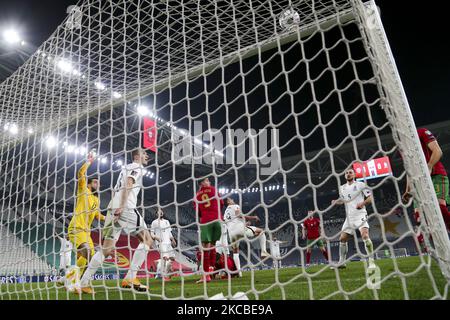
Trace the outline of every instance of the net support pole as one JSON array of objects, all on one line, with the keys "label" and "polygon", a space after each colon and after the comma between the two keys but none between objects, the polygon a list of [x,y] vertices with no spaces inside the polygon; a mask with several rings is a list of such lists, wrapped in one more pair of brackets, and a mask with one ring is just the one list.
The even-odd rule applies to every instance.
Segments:
[{"label": "net support pole", "polygon": [[379,91],[383,101],[383,105],[395,139],[401,151],[406,171],[411,183],[412,192],[419,205],[419,209],[426,219],[435,246],[434,251],[442,272],[446,279],[450,282],[450,242],[431,178],[426,160],[422,150],[416,127],[395,61],[381,19],[377,6],[373,0],[363,4],[360,0],[352,0],[355,12],[355,17],[360,20],[359,24],[372,65],[377,79]]}]

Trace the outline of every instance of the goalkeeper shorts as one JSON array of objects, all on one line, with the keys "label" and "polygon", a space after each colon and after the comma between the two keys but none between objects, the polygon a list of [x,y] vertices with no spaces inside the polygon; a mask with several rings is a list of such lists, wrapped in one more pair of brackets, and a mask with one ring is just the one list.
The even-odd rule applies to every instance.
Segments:
[{"label": "goalkeeper shorts", "polygon": [[85,243],[87,243],[90,249],[90,252],[91,256],[94,255],[95,251],[94,244],[91,237],[89,232],[78,232],[71,230],[69,230],[68,235],[71,242],[76,250],[78,257],[79,250],[81,245]]}]

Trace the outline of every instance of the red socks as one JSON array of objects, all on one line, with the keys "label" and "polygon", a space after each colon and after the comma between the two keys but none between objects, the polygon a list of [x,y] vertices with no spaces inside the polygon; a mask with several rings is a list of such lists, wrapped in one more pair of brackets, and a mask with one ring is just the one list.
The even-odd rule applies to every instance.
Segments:
[{"label": "red socks", "polygon": [[328,261],[328,254],[327,250],[326,250],[322,251],[322,252],[326,260]]},{"label": "red socks", "polygon": [[216,263],[216,251],[215,247],[211,247],[209,251],[210,258],[209,263],[210,266],[215,267]]},{"label": "red socks", "polygon": [[444,205],[440,204],[440,208],[444,221],[446,225],[448,231],[449,230],[450,232],[450,213],[449,213],[446,205]]},{"label": "red socks", "polygon": [[203,269],[205,272],[209,272],[210,260],[210,251],[205,249],[203,252]]},{"label": "red socks", "polygon": [[[306,252],[306,264],[309,264],[310,262],[312,252]],[[322,251],[322,253],[326,260],[328,261],[328,254],[327,250],[323,250],[325,251]]]}]

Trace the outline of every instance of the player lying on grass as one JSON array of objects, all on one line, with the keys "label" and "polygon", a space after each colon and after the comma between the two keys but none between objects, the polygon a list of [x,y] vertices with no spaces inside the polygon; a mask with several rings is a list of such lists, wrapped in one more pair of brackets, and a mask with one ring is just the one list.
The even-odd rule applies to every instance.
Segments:
[{"label": "player lying on grass", "polygon": [[228,249],[226,250],[222,247],[217,246],[216,255],[216,259],[215,268],[216,270],[220,270],[220,273],[217,273],[216,278],[227,279],[229,273],[231,277],[237,277],[238,273],[233,259],[227,252]]},{"label": "player lying on grass", "polygon": [[266,237],[263,229],[247,225],[247,221],[259,221],[258,216],[249,216],[242,214],[240,207],[234,201],[231,197],[226,199],[227,207],[225,211],[224,219],[227,227],[228,233],[233,251],[233,260],[238,271],[239,277],[242,277],[239,255],[239,244],[240,240],[246,237],[250,239],[258,237],[261,249],[261,258],[265,258],[269,256],[266,247]]},{"label": "player lying on grass", "polygon": [[148,162],[148,154],[143,150],[139,148],[132,152],[132,156],[133,162],[125,166],[122,170],[118,178],[117,183],[113,191],[112,199],[108,206],[108,212],[104,227],[102,231],[103,241],[102,249],[95,253],[90,263],[81,280],[81,290],[83,293],[94,294],[93,290],[89,285],[91,278],[102,265],[106,258],[114,253],[116,243],[119,238],[122,231],[129,235],[138,237],[140,243],[134,253],[129,270],[122,282],[122,288],[133,288],[139,291],[148,291],[147,287],[141,284],[137,277],[137,273],[145,260],[153,242],[153,240],[142,216],[136,209],[137,203],[137,197],[143,186],[142,182],[144,171],[144,167]]},{"label": "player lying on grass", "polygon": [[[94,253],[94,245],[91,236],[91,226],[94,218],[104,222],[105,218],[99,211],[99,200],[97,192],[99,188],[99,183],[98,179],[93,177],[89,178],[86,177],[86,173],[89,167],[95,160],[95,152],[90,152],[88,155],[87,160],[78,171],[77,193],[76,202],[74,213],[68,228],[68,236],[77,253],[77,260],[76,264],[80,270],[80,275],[84,274],[87,265]],[[61,285],[64,285],[64,277],[57,282]]]},{"label": "player lying on grass", "polygon": [[306,220],[301,224],[302,228],[302,236],[303,240],[307,239],[306,258],[306,266],[309,266],[313,247],[318,246],[324,257],[328,262],[328,254],[324,244],[321,238],[321,228],[320,219],[312,210],[308,211],[308,216]]},{"label": "player lying on grass", "polygon": [[348,250],[348,241],[350,236],[355,235],[355,231],[359,230],[364,243],[367,255],[368,255],[369,269],[377,268],[376,267],[373,256],[373,244],[369,236],[368,214],[366,210],[366,206],[372,203],[372,195],[365,183],[356,181],[355,178],[355,173],[353,169],[348,169],[345,173],[345,178],[347,182],[340,187],[340,199],[332,201],[332,204],[341,205],[345,205],[346,217],[345,221],[343,225],[340,237],[339,256],[338,268],[346,268],[345,262]]}]

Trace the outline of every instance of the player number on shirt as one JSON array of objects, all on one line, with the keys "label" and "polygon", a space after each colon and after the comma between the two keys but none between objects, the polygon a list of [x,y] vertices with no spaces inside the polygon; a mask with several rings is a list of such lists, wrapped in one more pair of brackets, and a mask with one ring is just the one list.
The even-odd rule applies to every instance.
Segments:
[{"label": "player number on shirt", "polygon": [[207,202],[204,205],[205,208],[210,207],[211,204],[210,199],[208,195],[209,194],[202,194],[202,196],[201,197],[203,202]]}]

